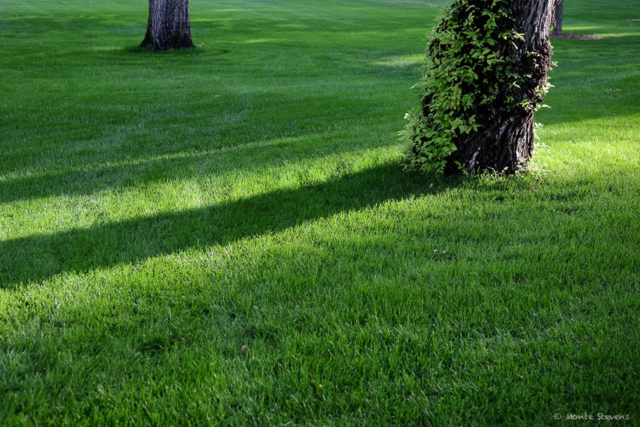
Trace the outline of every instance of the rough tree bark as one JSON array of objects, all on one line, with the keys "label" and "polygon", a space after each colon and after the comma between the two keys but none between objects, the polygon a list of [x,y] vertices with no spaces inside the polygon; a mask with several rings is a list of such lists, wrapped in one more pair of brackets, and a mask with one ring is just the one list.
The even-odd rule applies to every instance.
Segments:
[{"label": "rough tree bark", "polygon": [[562,29],[563,7],[563,0],[556,0],[556,4],[554,12],[553,22],[552,22],[554,29],[551,35],[558,35],[562,34]]},{"label": "rough tree bark", "polygon": [[149,47],[154,51],[159,51],[171,49],[184,49],[193,47],[191,36],[189,11],[188,0],[149,0],[149,11],[147,31],[145,37],[140,46],[143,47]]},{"label": "rough tree bark", "polygon": [[515,21],[515,31],[523,35],[523,41],[517,46],[510,48],[509,56],[515,60],[515,73],[527,77],[517,87],[511,86],[505,87],[505,93],[520,102],[517,107],[512,108],[497,104],[490,105],[480,111],[477,122],[480,126],[478,130],[462,136],[455,142],[457,149],[449,158],[444,172],[453,172],[458,169],[456,163],[462,164],[467,171],[495,170],[511,173],[521,169],[528,164],[534,148],[534,109],[527,107],[541,104],[547,84],[547,76],[551,63],[552,50],[549,39],[554,0],[510,0],[510,12]]}]

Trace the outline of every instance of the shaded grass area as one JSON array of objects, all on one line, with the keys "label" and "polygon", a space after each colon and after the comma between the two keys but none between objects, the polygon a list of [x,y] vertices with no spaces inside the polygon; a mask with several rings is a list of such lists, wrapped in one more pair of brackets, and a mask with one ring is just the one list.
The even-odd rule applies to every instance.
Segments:
[{"label": "shaded grass area", "polygon": [[0,126],[0,420],[2,424],[201,423],[445,424],[553,423],[555,414],[625,414],[638,421],[640,270],[640,181],[639,24],[640,6],[624,1],[571,3],[565,8],[566,31],[599,34],[602,40],[555,40],[554,91],[537,119],[545,123],[530,174],[511,178],[496,176],[430,179],[402,172],[396,136],[405,111],[417,101],[408,89],[419,77],[424,35],[445,1],[248,1],[191,2],[195,50],[154,55],[135,49],[146,28],[144,4],[66,1],[45,3],[6,0],[0,12],[1,81]]},{"label": "shaded grass area", "polygon": [[106,224],[49,235],[39,235],[4,241],[0,245],[0,252],[19,258],[21,262],[8,264],[2,273],[8,280],[3,285],[41,280],[57,273],[69,271],[84,271],[125,262],[134,262],[153,256],[173,253],[196,245],[201,249],[214,245],[223,245],[247,237],[257,236],[267,232],[274,233],[305,222],[347,211],[371,207],[389,200],[408,197],[425,192],[426,188],[422,180],[408,179],[397,163],[386,166],[365,170],[356,174],[334,175],[337,179],[315,185],[301,177],[301,187],[294,189],[289,188],[261,194],[218,205]]}]

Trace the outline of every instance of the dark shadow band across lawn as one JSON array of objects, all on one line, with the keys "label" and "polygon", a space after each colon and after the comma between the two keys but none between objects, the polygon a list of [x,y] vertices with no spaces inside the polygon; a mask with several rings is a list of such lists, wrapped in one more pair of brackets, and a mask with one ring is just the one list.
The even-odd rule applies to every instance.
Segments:
[{"label": "dark shadow band across lawn", "polygon": [[280,190],[224,204],[100,225],[87,229],[76,229],[60,233],[27,237],[0,242],[0,287],[5,288],[42,280],[63,272],[85,272],[96,268],[112,266],[121,263],[132,263],[150,257],[173,253],[190,248],[202,248],[218,244],[222,245],[244,238],[277,231],[341,212],[373,206],[388,200],[418,196],[428,191],[423,178],[406,174],[398,164],[393,163],[341,177],[335,180],[293,189]]}]

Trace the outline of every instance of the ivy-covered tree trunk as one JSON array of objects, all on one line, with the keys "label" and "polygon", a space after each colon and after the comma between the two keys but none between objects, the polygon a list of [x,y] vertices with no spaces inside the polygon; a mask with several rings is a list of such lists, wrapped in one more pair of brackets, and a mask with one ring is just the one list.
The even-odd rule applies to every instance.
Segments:
[{"label": "ivy-covered tree trunk", "polygon": [[533,152],[534,144],[534,113],[541,105],[548,86],[547,76],[551,63],[550,27],[554,0],[454,0],[451,7],[435,30],[428,46],[426,71],[422,101],[419,111],[406,117],[410,120],[403,134],[411,141],[408,156],[411,166],[426,172],[445,172],[494,170],[512,173],[526,166]]},{"label": "ivy-covered tree trunk", "polygon": [[159,51],[171,49],[181,49],[193,47],[191,36],[189,11],[188,0],[149,0],[149,11],[147,31],[141,47],[149,47],[154,51]]}]

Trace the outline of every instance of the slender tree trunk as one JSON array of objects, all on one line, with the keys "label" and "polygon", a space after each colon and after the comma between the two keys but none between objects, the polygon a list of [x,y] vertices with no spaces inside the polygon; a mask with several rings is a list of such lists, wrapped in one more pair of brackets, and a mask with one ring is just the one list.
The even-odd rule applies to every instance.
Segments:
[{"label": "slender tree trunk", "polygon": [[189,11],[188,0],[149,0],[149,11],[147,31],[144,39],[140,46],[143,47],[149,47],[154,51],[159,51],[171,49],[181,49],[193,47],[191,36]]},{"label": "slender tree trunk", "polygon": [[452,172],[457,170],[456,162],[464,166],[467,171],[490,170],[514,172],[527,165],[534,148],[534,113],[537,106],[541,105],[547,85],[547,75],[551,62],[551,48],[549,37],[554,0],[511,0],[510,7],[511,16],[515,18],[515,31],[522,34],[524,40],[516,47],[501,46],[514,61],[513,73],[524,77],[517,86],[510,84],[505,86],[503,92],[505,96],[501,99],[515,99],[516,105],[512,107],[504,103],[494,103],[480,111],[478,119],[479,130],[459,137],[455,143],[457,149],[449,158],[445,172]]},{"label": "slender tree trunk", "polygon": [[562,34],[562,29],[563,7],[563,2],[564,1],[560,0],[555,7],[554,14],[553,23],[554,31],[553,29],[552,35],[558,35]]}]

